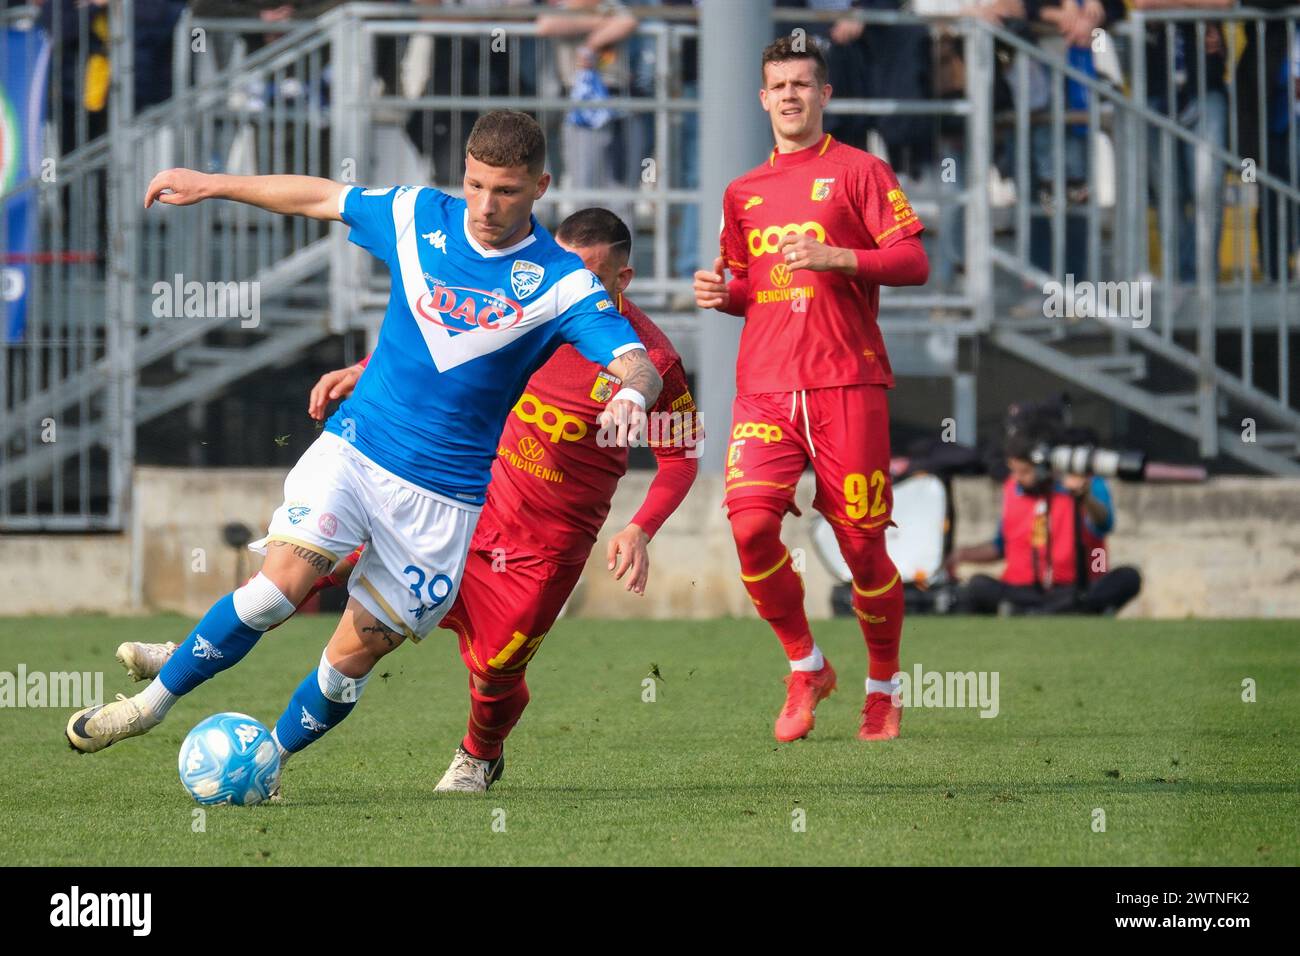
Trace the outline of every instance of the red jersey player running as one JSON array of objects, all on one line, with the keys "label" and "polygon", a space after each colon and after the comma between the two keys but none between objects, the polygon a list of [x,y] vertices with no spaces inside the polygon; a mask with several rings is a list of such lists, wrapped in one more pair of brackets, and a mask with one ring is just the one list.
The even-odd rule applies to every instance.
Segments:
[{"label": "red jersey player running", "polygon": [[884,530],[891,522],[887,390],[894,382],[877,319],[880,285],[921,285],[928,279],[928,262],[917,235],[923,230],[888,164],[823,133],[823,111],[831,95],[825,62],[815,46],[799,47],[782,37],[763,50],[760,100],[771,121],[776,147],[763,164],[732,182],[724,194],[721,254],[710,272],[695,273],[696,304],[743,316],[731,439],[726,460],[725,501],[739,555],[743,582],[760,615],[773,627],[790,661],[786,701],[774,727],[778,741],[804,738],[814,728],[815,706],[835,689],[836,674],[813,640],[803,606],[803,585],[779,536],[784,512],[793,511],[795,486],[808,461],[816,477],[814,507],[830,521],[853,576],[853,604],[868,646],[869,668],[859,738],[876,741],[898,737],[902,709],[892,703],[903,613],[902,582],[884,546]]},{"label": "red jersey player running", "polygon": [[[470,710],[467,733],[436,790],[484,792],[499,778],[504,768],[503,743],[530,700],[524,672],[571,594],[608,513],[616,486],[627,467],[627,449],[600,442],[596,420],[621,380],[564,345],[530,379],[502,431],[485,504],[475,529],[457,600],[439,625],[457,632],[462,658],[470,672]],[[649,440],[659,469],[637,514],[607,545],[608,568],[634,593],[644,593],[649,571],[647,544],[688,493],[699,468],[693,449],[703,437],[680,357],[665,334],[622,293],[634,275],[629,263],[631,236],[625,224],[609,210],[589,207],[568,217],[554,234],[559,245],[581,256],[633,328],[665,383],[651,414]],[[330,401],[348,396],[359,380],[364,363],[324,375],[312,391],[308,413],[321,420]],[[154,675],[174,647],[134,643],[122,645],[117,654],[135,680]],[[361,553],[359,548],[314,585],[312,592],[345,583]],[[299,739],[279,741],[290,754],[299,751],[325,732],[304,721]],[[370,645],[354,651],[372,656],[367,673],[396,643],[378,653]]]}]

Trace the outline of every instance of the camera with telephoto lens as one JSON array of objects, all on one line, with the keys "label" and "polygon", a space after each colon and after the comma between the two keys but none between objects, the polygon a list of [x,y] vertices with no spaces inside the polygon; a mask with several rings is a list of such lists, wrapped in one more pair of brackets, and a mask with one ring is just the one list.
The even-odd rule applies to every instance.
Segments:
[{"label": "camera with telephoto lens", "polygon": [[1044,480],[1050,474],[1067,474],[1108,478],[1117,478],[1127,481],[1140,481],[1144,478],[1146,466],[1146,454],[1141,451],[1119,451],[1087,445],[1054,445],[1044,442],[1034,447],[1030,455],[1030,460]]}]

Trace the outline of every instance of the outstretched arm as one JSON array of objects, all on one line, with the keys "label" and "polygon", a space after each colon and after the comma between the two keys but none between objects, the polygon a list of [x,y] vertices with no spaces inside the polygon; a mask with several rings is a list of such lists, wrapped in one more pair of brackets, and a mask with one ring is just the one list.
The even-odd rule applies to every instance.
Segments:
[{"label": "outstretched arm", "polygon": [[245,203],[279,214],[304,216],[322,221],[340,221],[339,198],[346,186],[324,178],[292,175],[241,176],[222,174],[209,174],[190,169],[174,168],[158,173],[150,182],[143,200],[147,209],[156,201],[170,205],[189,205],[208,199],[220,198]]}]

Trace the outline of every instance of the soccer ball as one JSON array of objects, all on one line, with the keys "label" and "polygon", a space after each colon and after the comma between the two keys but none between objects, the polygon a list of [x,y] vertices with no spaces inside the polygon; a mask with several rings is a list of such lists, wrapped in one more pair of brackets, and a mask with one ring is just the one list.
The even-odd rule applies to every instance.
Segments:
[{"label": "soccer ball", "polygon": [[199,804],[210,805],[228,803],[239,805],[254,805],[268,799],[278,783],[280,772],[280,761],[277,747],[268,728],[253,717],[241,713],[225,712],[210,716],[193,728],[182,743],[179,756],[179,771],[181,782]]}]

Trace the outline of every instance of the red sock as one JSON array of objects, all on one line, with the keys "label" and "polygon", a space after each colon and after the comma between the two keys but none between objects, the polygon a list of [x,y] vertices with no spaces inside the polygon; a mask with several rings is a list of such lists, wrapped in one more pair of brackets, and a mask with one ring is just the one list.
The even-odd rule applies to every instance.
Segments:
[{"label": "red sock", "polygon": [[781,515],[766,507],[755,507],[733,512],[730,517],[740,560],[742,581],[759,614],[774,630],[789,660],[796,661],[813,654],[814,644],[804,609],[804,588],[802,579],[793,567],[790,553],[780,540]]},{"label": "red sock", "polygon": [[461,746],[474,757],[485,760],[493,760],[501,755],[503,742],[520,718],[530,699],[530,695],[526,683],[522,678],[508,690],[493,695],[485,694],[477,690],[472,676],[470,682],[471,706],[466,735]]},{"label": "red sock", "polygon": [[841,550],[853,573],[852,603],[867,644],[869,660],[869,679],[889,682],[899,670],[899,649],[904,613],[903,586],[896,567],[885,550],[883,536],[862,537],[843,535],[840,539]]},{"label": "red sock", "polygon": [[904,607],[902,580],[895,571],[891,581],[873,588],[863,588],[855,581],[853,587],[853,605],[868,647],[870,680],[890,681],[899,670],[899,650]]}]

